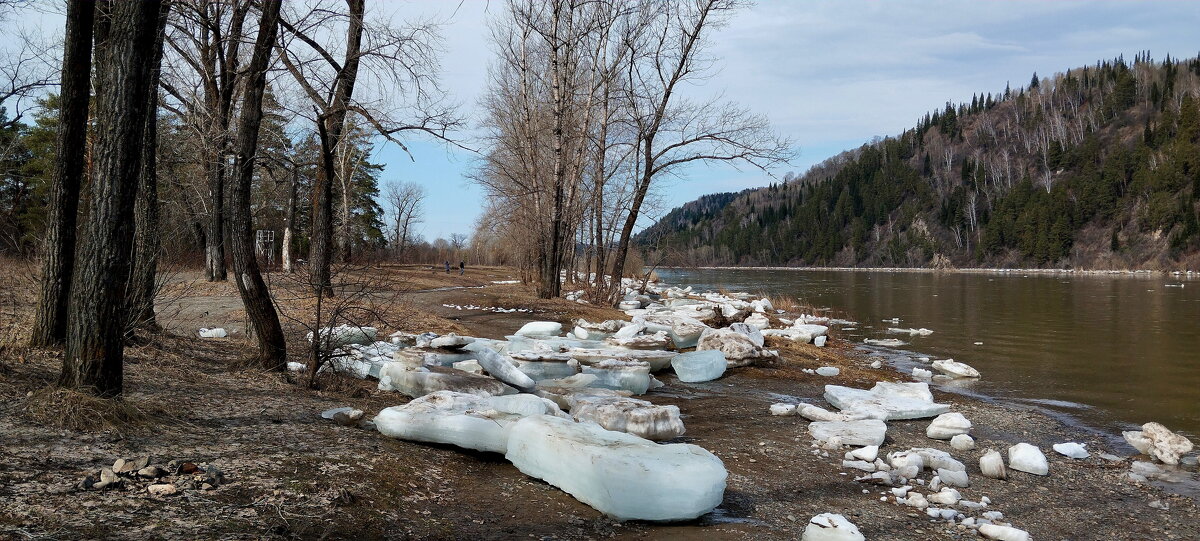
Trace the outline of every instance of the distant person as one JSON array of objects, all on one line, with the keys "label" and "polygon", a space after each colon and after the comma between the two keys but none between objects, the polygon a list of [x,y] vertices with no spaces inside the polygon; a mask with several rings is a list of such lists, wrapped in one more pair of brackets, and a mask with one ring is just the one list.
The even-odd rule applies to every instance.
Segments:
[{"label": "distant person", "polygon": [[445,271],[448,275],[449,274],[451,269],[450,264],[448,260],[444,260]]},{"label": "distant person", "polygon": [[460,261],[459,265],[460,275],[464,275],[465,273],[465,263],[464,261]]}]

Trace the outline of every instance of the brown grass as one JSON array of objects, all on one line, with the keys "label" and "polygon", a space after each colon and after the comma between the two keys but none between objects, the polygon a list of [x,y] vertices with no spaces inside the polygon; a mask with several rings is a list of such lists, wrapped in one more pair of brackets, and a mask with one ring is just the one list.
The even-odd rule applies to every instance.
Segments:
[{"label": "brown grass", "polygon": [[132,432],[163,424],[171,418],[165,405],[153,400],[125,397],[109,399],[74,390],[55,387],[48,387],[34,392],[25,398],[23,412],[28,419],[40,425],[82,432],[92,432],[111,431],[119,433]]}]

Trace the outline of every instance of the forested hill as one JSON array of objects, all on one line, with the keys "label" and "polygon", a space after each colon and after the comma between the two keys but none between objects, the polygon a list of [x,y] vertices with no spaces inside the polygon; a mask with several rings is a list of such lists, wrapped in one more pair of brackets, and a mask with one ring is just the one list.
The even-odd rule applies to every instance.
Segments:
[{"label": "forested hill", "polygon": [[1196,202],[1200,189],[1200,58],[1155,60],[1140,54],[1132,62],[1119,58],[1039,79],[1036,73],[1027,87],[977,95],[969,103],[951,104],[922,118],[915,128],[838,155],[797,177],[785,176],[782,183],[738,193],[709,195],[676,209],[639,235],[641,246],[658,254],[647,259],[689,265],[960,266],[1200,269],[1200,238]]}]

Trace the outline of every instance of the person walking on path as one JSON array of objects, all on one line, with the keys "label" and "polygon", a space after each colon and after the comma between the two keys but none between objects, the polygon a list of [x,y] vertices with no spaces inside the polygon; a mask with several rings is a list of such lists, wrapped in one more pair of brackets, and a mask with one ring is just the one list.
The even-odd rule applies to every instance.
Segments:
[{"label": "person walking on path", "polygon": [[465,263],[464,261],[460,261],[459,265],[460,275],[464,275],[465,273]]},{"label": "person walking on path", "polygon": [[448,260],[445,260],[444,263],[445,269],[445,271],[448,275],[450,272],[450,264]]}]

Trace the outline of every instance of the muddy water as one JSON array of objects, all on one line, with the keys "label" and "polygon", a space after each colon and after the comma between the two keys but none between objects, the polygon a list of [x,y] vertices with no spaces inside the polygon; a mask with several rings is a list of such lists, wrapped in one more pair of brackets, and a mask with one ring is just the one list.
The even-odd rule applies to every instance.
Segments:
[{"label": "muddy water", "polygon": [[[976,366],[984,378],[960,390],[1043,408],[1107,431],[1155,420],[1192,435],[1200,435],[1200,279],[1174,276],[1097,276],[1067,275],[784,270],[658,270],[667,283],[789,296],[859,324],[838,331],[838,336],[860,342],[866,338],[897,338],[908,344],[892,350],[891,364],[908,371],[918,357],[951,358]],[[888,333],[888,327],[933,329],[932,336],[916,336]]]}]

